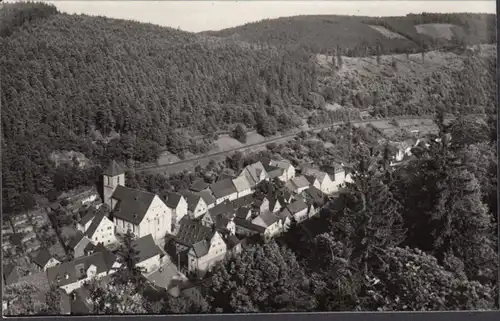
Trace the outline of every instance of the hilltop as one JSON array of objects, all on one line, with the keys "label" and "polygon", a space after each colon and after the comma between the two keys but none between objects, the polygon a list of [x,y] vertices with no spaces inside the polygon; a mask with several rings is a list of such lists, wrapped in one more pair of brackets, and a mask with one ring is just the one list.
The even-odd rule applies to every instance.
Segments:
[{"label": "hilltop", "polygon": [[377,53],[413,53],[425,50],[447,47],[460,43],[469,44],[492,43],[496,42],[496,16],[492,14],[437,14],[423,13],[421,14],[410,14],[404,17],[382,17],[378,18],[354,16],[317,15],[288,17],[275,19],[268,19],[218,31],[209,31],[202,34],[255,43],[263,43],[283,48],[299,48],[309,52],[326,54],[339,50],[343,55],[352,56],[362,56],[373,55]]},{"label": "hilltop", "polygon": [[[202,153],[211,149],[217,130],[229,130],[238,122],[266,137],[299,126],[305,117],[312,124],[343,119],[348,113],[371,106],[374,114],[396,115],[403,113],[417,114],[436,102],[442,101],[453,106],[472,105],[491,107],[494,95],[495,61],[492,51],[435,54],[444,59],[433,59],[431,53],[423,65],[416,62],[399,63],[395,70],[390,56],[381,57],[381,69],[359,70],[368,66],[361,58],[336,57],[336,62],[332,65],[331,58],[298,50],[287,50],[263,43],[253,43],[243,39],[228,39],[202,34],[195,34],[138,22],[80,15],[61,14],[52,6],[44,4],[7,4],[0,12],[0,62],[1,84],[4,211],[21,211],[30,195],[65,190],[94,181],[99,170],[91,167],[86,171],[56,166],[50,159],[52,154],[66,151],[82,153],[90,165],[106,163],[113,158],[120,161],[154,162],[163,149],[180,156],[187,152]],[[297,35],[307,34],[308,30],[302,23],[296,23]],[[334,112],[325,110],[325,103],[341,104]],[[417,95],[411,93],[416,81],[422,78]],[[463,88],[472,88],[465,98]],[[376,28],[368,27],[371,32],[380,33]],[[418,55],[409,55],[412,60],[418,60]],[[351,24],[360,25],[359,18]],[[425,77],[417,76],[421,70]],[[344,16],[341,21],[352,19]]]}]

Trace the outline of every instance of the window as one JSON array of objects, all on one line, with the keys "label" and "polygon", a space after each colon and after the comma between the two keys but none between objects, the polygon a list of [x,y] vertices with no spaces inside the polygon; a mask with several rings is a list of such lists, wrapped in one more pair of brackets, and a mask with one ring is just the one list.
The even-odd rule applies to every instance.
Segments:
[{"label": "window", "polygon": [[117,179],[117,183],[120,184],[120,176],[118,176]]}]

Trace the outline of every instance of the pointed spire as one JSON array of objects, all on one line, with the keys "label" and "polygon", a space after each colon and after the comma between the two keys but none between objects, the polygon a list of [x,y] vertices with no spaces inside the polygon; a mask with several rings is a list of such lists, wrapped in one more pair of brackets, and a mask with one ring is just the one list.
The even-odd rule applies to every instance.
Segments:
[{"label": "pointed spire", "polygon": [[114,159],[105,171],[104,171],[103,175],[110,176],[112,177],[120,175],[125,173],[125,171],[122,166],[120,166]]}]

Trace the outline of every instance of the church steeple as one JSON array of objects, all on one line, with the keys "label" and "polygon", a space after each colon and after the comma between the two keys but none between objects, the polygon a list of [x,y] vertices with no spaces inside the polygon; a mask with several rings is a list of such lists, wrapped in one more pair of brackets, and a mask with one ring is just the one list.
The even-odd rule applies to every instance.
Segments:
[{"label": "church steeple", "polygon": [[117,162],[113,160],[106,170],[103,173],[103,202],[107,205],[113,210],[114,205],[112,202],[111,198],[117,186],[120,185],[125,186],[125,171],[122,166],[120,166]]}]

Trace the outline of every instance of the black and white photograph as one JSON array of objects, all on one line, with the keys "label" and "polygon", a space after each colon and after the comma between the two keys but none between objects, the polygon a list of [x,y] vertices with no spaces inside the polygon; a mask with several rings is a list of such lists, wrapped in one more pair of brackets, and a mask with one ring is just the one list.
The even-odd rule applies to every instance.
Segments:
[{"label": "black and white photograph", "polygon": [[497,311],[499,299],[497,172],[497,28],[496,1],[8,1],[0,1],[0,84],[2,199],[2,316],[171,315],[331,312]]}]

